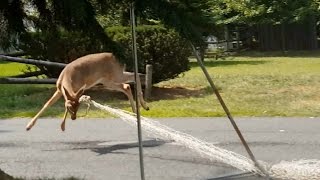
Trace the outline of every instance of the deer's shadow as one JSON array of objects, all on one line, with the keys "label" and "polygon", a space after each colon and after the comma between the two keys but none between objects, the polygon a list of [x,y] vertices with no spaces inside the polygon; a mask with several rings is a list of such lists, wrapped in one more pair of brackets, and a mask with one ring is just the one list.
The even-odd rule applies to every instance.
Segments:
[{"label": "deer's shadow", "polygon": [[[89,142],[91,141],[87,142],[71,142],[63,143],[74,147],[63,149],[66,150],[88,150],[88,149],[94,152],[98,155],[103,155],[111,153],[124,153],[118,151],[122,150],[126,150],[140,147],[138,142],[134,142],[114,143],[111,141],[102,142],[100,141],[95,141]],[[167,143],[171,143],[173,141],[167,141],[159,139],[153,139],[149,140],[145,140],[141,142],[144,148],[151,148],[161,146]],[[113,143],[112,144],[114,145],[107,145],[109,144]],[[104,144],[102,143],[106,143],[106,145]]]},{"label": "deer's shadow", "polygon": [[153,87],[152,90],[152,95],[151,99],[152,101],[176,99],[180,98],[189,97],[202,97],[208,94],[208,88],[194,89],[189,89],[180,87],[170,88],[157,87]]},{"label": "deer's shadow", "polygon": [[[104,147],[100,147],[92,148],[91,151],[92,151],[98,154],[98,155],[102,155],[112,153],[116,151],[122,150],[126,150],[134,148],[138,148],[139,147],[139,143],[137,142],[134,142],[130,143],[122,143],[109,146]],[[161,140],[157,140],[153,139],[155,140],[148,140],[142,141],[142,144],[144,148],[149,148],[161,146],[169,142],[167,141]]]}]

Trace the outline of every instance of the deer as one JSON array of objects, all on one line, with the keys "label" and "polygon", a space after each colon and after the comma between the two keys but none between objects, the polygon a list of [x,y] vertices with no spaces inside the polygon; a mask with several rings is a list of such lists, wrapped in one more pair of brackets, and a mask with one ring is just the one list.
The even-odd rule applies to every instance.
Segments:
[{"label": "deer", "polygon": [[[128,97],[133,112],[136,112],[136,106],[135,106],[131,88],[129,82],[135,81],[135,73],[125,71],[125,66],[120,64],[114,55],[111,53],[105,52],[107,53],[102,53],[90,54],[79,58],[66,65],[60,74],[56,82],[56,90],[52,97],[47,101],[41,109],[26,126],[26,130],[29,131],[35,124],[40,115],[50,106],[52,105],[63,96],[65,101],[65,110],[62,123],[61,124],[61,130],[64,131],[67,114],[70,113],[71,119],[74,120],[77,118],[77,113],[80,104],[79,99],[85,93],[83,92],[99,84],[102,84],[102,88],[122,92]],[[137,76],[136,81],[138,96],[136,99],[144,109],[149,110],[149,108],[144,100],[139,76]]]}]

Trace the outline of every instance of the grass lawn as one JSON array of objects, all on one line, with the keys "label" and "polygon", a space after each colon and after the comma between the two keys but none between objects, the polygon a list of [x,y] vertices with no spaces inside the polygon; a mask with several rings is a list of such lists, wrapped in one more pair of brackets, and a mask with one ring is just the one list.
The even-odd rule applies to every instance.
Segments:
[{"label": "grass lawn", "polygon": [[[231,112],[235,116],[308,116],[312,117],[319,116],[320,112],[320,52],[295,52],[284,55],[280,53],[262,54],[249,52],[241,55],[230,57],[225,60],[218,60],[206,59],[205,63],[208,70]],[[213,94],[201,70],[191,58],[191,70],[183,74],[178,78],[156,84],[153,90],[152,98],[148,100],[151,111],[142,111],[142,115],[152,117],[180,117],[203,116],[225,116],[223,111],[217,100]],[[0,85],[0,118],[21,117],[31,117],[38,111],[55,90],[54,85]],[[130,106],[125,96],[120,93],[97,92],[88,92],[96,101],[128,110],[130,110]],[[47,110],[44,116],[62,116],[63,112],[63,100]],[[11,75],[18,73],[11,67],[12,63],[0,64],[0,76]],[[108,116],[108,114],[92,108],[88,117],[103,117]],[[84,114],[84,110],[80,110],[80,116]]]}]

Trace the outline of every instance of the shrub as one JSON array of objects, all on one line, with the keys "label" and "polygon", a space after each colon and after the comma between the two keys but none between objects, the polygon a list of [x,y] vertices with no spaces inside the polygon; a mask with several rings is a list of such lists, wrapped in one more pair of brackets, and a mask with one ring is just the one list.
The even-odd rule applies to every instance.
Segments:
[{"label": "shrub", "polygon": [[[147,25],[143,26],[138,26],[136,30],[137,38],[136,37],[137,47],[137,53],[139,65],[139,72],[146,73],[144,68],[147,63],[153,65],[153,83],[159,82],[177,77],[179,74],[188,70],[189,70],[189,63],[188,58],[191,52],[185,39],[181,38],[173,29],[167,29],[162,26],[154,25]],[[116,27],[107,28],[106,31],[109,37],[110,37],[115,41],[119,43],[122,47],[123,51],[125,57],[130,57],[125,61],[129,70],[133,69],[132,51],[131,50],[132,46],[131,31],[131,27],[125,27],[120,26]]]}]

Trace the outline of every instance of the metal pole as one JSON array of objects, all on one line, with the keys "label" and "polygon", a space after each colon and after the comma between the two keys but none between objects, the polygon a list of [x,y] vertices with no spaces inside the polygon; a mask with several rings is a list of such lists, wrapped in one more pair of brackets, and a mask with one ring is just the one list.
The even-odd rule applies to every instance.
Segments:
[{"label": "metal pole", "polygon": [[257,168],[269,178],[268,172],[260,165],[254,156],[247,143],[238,127],[231,114],[229,110],[223,100],[219,92],[213,82],[203,63],[200,58],[193,44],[190,41],[190,44],[192,48],[198,62],[210,85],[217,97],[226,114],[235,130],[251,159],[254,163]]},{"label": "metal pole", "polygon": [[134,3],[132,3],[130,7],[130,14],[132,33],[132,55],[134,59],[134,63],[135,83],[135,91],[136,103],[136,107],[137,127],[138,132],[139,150],[139,154],[140,168],[141,180],[143,180],[145,179],[144,170],[143,151],[142,136],[141,123],[139,102],[138,93],[137,83],[138,69],[137,50],[136,45],[136,41],[135,22],[134,7]]}]

